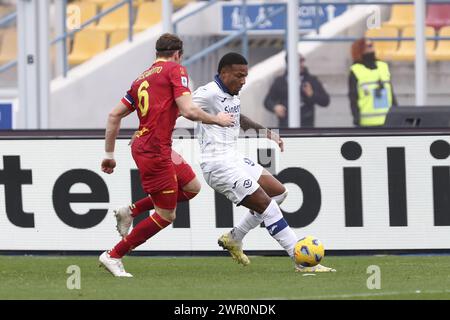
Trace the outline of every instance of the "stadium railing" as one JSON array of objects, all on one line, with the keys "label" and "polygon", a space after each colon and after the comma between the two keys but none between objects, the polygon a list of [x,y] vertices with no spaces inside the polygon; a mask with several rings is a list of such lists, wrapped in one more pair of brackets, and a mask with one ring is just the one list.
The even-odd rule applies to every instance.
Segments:
[{"label": "stadium railing", "polygon": [[[63,76],[66,77],[69,69],[68,58],[67,38],[72,37],[77,33],[94,23],[98,21],[103,17],[117,10],[123,6],[128,4],[129,19],[128,38],[130,42],[133,40],[133,0],[124,0],[120,1],[81,24],[78,29],[68,30],[65,23],[68,0],[63,0],[62,12],[62,16],[64,20],[62,34],[51,41],[49,45],[54,45],[62,41]],[[201,59],[211,53],[225,46],[232,41],[238,38],[242,38],[242,51],[245,57],[248,55],[248,30],[257,26],[265,22],[269,19],[282,13],[286,10],[285,6],[272,12],[263,20],[258,21],[250,26],[243,24],[243,28],[225,37],[214,44],[195,53],[185,60],[184,65],[188,66]],[[306,1],[298,0],[300,4],[309,5],[335,5],[339,4],[356,5],[409,5],[414,4],[414,1],[350,1],[321,1],[317,0],[311,1]],[[330,38],[320,37],[304,37],[300,36],[298,41],[335,42],[350,42],[355,41],[358,37],[334,37]],[[181,22],[215,4],[220,1],[216,0],[210,0],[201,7],[180,18],[173,23],[174,31],[177,34],[177,25]],[[378,37],[373,40],[380,41],[415,41],[415,37]],[[13,12],[0,20],[0,27],[7,24],[16,19],[17,13]],[[0,74],[8,70],[17,64],[17,60],[14,60],[0,66]],[[426,40],[450,40],[450,36],[445,36],[437,35],[433,37],[426,37]],[[450,4],[450,0],[428,0],[426,4]],[[246,14],[247,0],[242,0],[242,8],[241,13],[243,17]],[[319,33],[318,27],[315,33]]]},{"label": "stadium railing", "polygon": [[[285,10],[285,8],[274,11],[263,20],[257,22],[250,26],[243,24],[243,28],[225,37],[214,44],[197,52],[184,61],[183,65],[188,66],[205,57],[213,52],[222,48],[232,41],[240,37],[242,38],[242,54],[247,57],[247,48],[248,44],[246,42],[248,30],[263,23],[267,20],[273,17],[282,14]],[[318,6],[327,5],[387,5],[391,6],[396,5],[407,6],[414,5],[414,1],[373,1],[369,0],[363,1],[359,0],[337,1],[323,1],[317,0],[309,1],[297,0],[300,5]],[[327,38],[318,36],[312,37],[310,36],[306,37],[299,35],[299,41],[320,42],[353,42],[361,37],[337,37]],[[174,32],[177,33],[177,24],[186,19],[202,11],[217,2],[216,0],[210,0],[207,4],[174,22]],[[404,37],[399,36],[395,37],[381,37],[371,38],[372,40],[381,41],[415,41],[415,37]],[[426,37],[426,41],[446,40],[450,40],[450,37],[446,36],[435,35]],[[450,4],[450,0],[427,0],[426,5],[434,4],[437,5]],[[241,14],[245,15],[247,3],[243,0]],[[319,34],[319,24],[316,19],[315,29],[317,34]],[[315,18],[318,19],[318,14]]]},{"label": "stadium railing", "polygon": [[[103,17],[115,11],[125,5],[128,5],[129,19],[128,37],[129,41],[133,41],[133,0],[123,0],[114,4],[83,23],[78,28],[68,31],[66,26],[67,10],[67,4],[68,0],[60,0],[63,1],[61,17],[64,19],[62,24],[63,28],[62,34],[51,41],[49,45],[54,45],[62,41],[62,46],[63,76],[66,77],[69,69],[68,60],[68,56],[67,39],[73,36],[90,25],[98,21]],[[16,19],[18,13],[14,12],[0,20],[0,27],[7,24]],[[17,60],[14,60],[0,66],[0,74],[8,70],[17,65]]]},{"label": "stadium railing", "polygon": [[[242,28],[229,35],[210,46],[193,55],[186,59],[183,63],[184,66],[188,66],[193,63],[201,59],[211,53],[223,47],[232,41],[238,38],[242,38],[243,48],[243,56],[248,57],[248,29],[251,29],[264,23],[269,19],[282,13],[286,11],[286,7],[284,6],[268,14],[265,18],[258,21],[248,26],[244,23]],[[190,17],[202,11],[212,5],[219,2],[215,0],[211,0],[206,4],[202,7],[182,17],[174,22],[174,32],[177,33],[177,25],[181,22]],[[243,0],[241,8],[241,15],[245,17],[247,10],[247,1]]]},{"label": "stadium railing", "polygon": [[[13,12],[0,19],[0,28],[1,28],[8,25],[12,22],[16,20],[17,16],[17,12]],[[14,61],[10,61],[2,65],[0,65],[0,74],[12,68],[17,65],[17,60],[12,60]]]},{"label": "stadium railing", "polygon": [[124,0],[120,1],[106,9],[102,11],[79,26],[79,28],[68,31],[67,30],[65,21],[66,17],[67,7],[67,0],[63,0],[62,12],[62,16],[64,20],[63,24],[63,33],[59,36],[53,40],[52,40],[50,44],[53,45],[61,41],[63,43],[62,47],[63,69],[63,77],[66,77],[69,69],[68,61],[67,38],[72,36],[84,29],[88,26],[98,21],[103,17],[117,10],[123,6],[128,4],[129,23],[128,30],[128,38],[130,42],[133,41],[133,0]]}]

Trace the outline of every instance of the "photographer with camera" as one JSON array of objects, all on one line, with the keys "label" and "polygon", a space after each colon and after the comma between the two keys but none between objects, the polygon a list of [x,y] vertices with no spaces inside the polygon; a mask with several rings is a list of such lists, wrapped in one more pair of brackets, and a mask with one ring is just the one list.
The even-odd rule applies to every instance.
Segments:
[{"label": "photographer with camera", "polygon": [[363,38],[353,42],[351,49],[353,63],[350,69],[349,80],[349,96],[354,125],[360,127],[368,127],[383,126],[385,121],[386,115],[391,107],[398,105],[393,91],[388,63],[376,59],[373,42],[367,39]]},{"label": "photographer with camera", "polygon": [[[305,57],[301,54],[299,55],[300,77],[300,86],[299,90],[301,95],[301,99],[300,116],[301,122],[300,124],[302,128],[313,127],[315,126],[315,105],[322,107],[327,107],[330,102],[330,98],[321,81],[316,76],[311,74],[306,66]],[[275,114],[279,122],[279,128],[289,128],[288,95],[287,67],[285,73],[274,80],[264,101],[264,105],[267,110]],[[287,66],[287,53],[285,59]]]}]

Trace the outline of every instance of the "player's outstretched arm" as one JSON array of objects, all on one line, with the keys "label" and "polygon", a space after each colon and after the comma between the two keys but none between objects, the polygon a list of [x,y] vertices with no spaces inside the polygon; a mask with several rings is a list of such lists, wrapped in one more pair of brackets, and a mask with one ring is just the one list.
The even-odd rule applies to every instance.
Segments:
[{"label": "player's outstretched arm", "polygon": [[102,171],[106,173],[111,174],[114,170],[116,163],[114,156],[115,142],[120,129],[121,120],[132,112],[121,102],[113,109],[112,109],[108,116],[107,124],[105,132],[105,155],[102,161],[101,166]]},{"label": "player's outstretched arm", "polygon": [[191,95],[184,95],[179,97],[175,100],[182,116],[193,121],[200,121],[206,124],[215,124],[219,125],[223,127],[228,127],[234,125],[234,117],[230,114],[222,113],[222,112],[215,115],[208,114],[195,104],[193,103]]},{"label": "player's outstretched arm", "polygon": [[283,152],[284,150],[284,143],[280,136],[276,133],[255,122],[246,116],[241,113],[240,118],[240,125],[241,127],[244,131],[250,129],[260,130],[262,129],[266,131],[266,137],[276,142],[279,146],[281,151]]}]

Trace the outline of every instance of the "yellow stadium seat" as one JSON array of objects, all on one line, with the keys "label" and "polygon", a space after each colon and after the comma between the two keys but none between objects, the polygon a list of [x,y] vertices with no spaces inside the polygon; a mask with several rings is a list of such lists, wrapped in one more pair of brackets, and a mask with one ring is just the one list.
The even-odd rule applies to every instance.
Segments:
[{"label": "yellow stadium seat", "polygon": [[[88,2],[93,3],[97,5],[103,5],[109,2],[111,2],[114,0],[84,0],[84,2]],[[118,0],[115,2],[120,1]]]},{"label": "yellow stadium seat", "polygon": [[383,26],[387,26],[391,27],[402,28],[409,26],[413,26],[415,23],[415,12],[414,5],[402,5],[398,4],[396,5],[392,5],[391,14],[389,21],[383,23]]},{"label": "yellow stadium seat", "polygon": [[[113,4],[117,3],[123,0],[84,0],[84,2],[88,2],[92,3],[96,5],[102,6],[106,4]],[[133,6],[136,6],[142,3],[151,0],[133,0]]]},{"label": "yellow stadium seat", "polygon": [[186,5],[191,2],[193,1],[191,0],[174,0],[172,2],[173,4],[173,8],[177,9],[182,7]]},{"label": "yellow stadium seat", "polygon": [[[95,28],[98,30],[109,32],[116,31],[114,30],[128,29],[129,25],[129,13],[128,6],[123,6],[101,18],[98,24]],[[107,3],[102,6],[102,12],[106,10],[112,6],[112,3]]]},{"label": "yellow stadium seat", "polygon": [[[79,29],[79,26],[86,22],[88,20],[94,17],[97,13],[97,6],[95,3],[91,3],[86,1],[76,1],[68,4],[67,9],[67,18],[66,22],[68,30]],[[93,22],[87,27],[89,28],[93,27],[97,22]]]},{"label": "yellow stadium seat", "polygon": [[91,29],[87,29],[76,33],[74,39],[72,53],[68,56],[68,60],[71,65],[79,64],[84,62],[90,59],[94,56],[103,51],[107,48],[107,36],[105,32],[99,30]]},{"label": "yellow stadium seat", "polygon": [[145,2],[152,1],[162,1],[160,0],[133,0],[134,5],[137,6],[138,6]]},{"label": "yellow stadium seat", "polygon": [[15,9],[14,6],[8,5],[4,5],[0,4],[0,18],[2,18],[7,15],[11,13],[16,10]]},{"label": "yellow stadium seat", "polygon": [[375,48],[377,58],[382,60],[386,60],[391,54],[397,50],[398,46],[398,40],[386,41],[376,41],[376,38],[394,38],[398,37],[398,29],[393,27],[383,27],[379,29],[371,29],[367,30],[365,36],[373,41]]},{"label": "yellow stadium seat", "polygon": [[110,38],[109,47],[112,47],[128,39],[128,30],[115,30],[117,31],[113,31],[110,35]]},{"label": "yellow stadium seat", "polygon": [[134,27],[134,31],[139,32],[145,30],[160,22],[161,18],[161,1],[153,1],[151,2],[145,2],[139,6]]},{"label": "yellow stadium seat", "polygon": [[[439,40],[437,44],[437,45],[436,49],[429,54],[429,59],[431,60],[435,60],[440,61],[445,60],[450,61],[450,40]],[[439,34],[440,36],[445,37],[450,37],[450,26],[449,26],[441,28]]]},{"label": "yellow stadium seat", "polygon": [[[400,61],[414,61],[416,54],[415,49],[415,44],[416,44],[414,40],[404,40],[400,42],[399,49],[395,52],[394,52],[389,56],[389,60]],[[415,37],[415,27],[405,27],[402,33],[402,37]],[[426,40],[426,52],[427,56],[434,50],[435,42],[434,40]],[[434,37],[435,33],[434,28],[430,27],[426,27],[425,35],[428,37]]]},{"label": "yellow stadium seat", "polygon": [[2,36],[0,44],[0,65],[1,65],[16,59],[17,57],[17,32],[15,28],[11,28],[5,30]]}]

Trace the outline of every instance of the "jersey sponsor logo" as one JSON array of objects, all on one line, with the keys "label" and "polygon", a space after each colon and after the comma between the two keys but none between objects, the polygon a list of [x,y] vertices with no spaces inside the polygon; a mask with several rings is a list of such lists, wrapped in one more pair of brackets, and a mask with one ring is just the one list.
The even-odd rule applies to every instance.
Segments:
[{"label": "jersey sponsor logo", "polygon": [[245,188],[250,188],[252,185],[252,181],[250,179],[246,179],[248,180],[245,180],[243,184]]},{"label": "jersey sponsor logo", "polygon": [[149,132],[149,129],[145,127],[142,127],[144,128],[140,130],[135,132],[136,139],[137,138],[138,138],[144,135]]},{"label": "jersey sponsor logo", "polygon": [[249,165],[251,166],[255,166],[255,164],[252,160],[248,158],[244,158],[244,162]]},{"label": "jersey sponsor logo", "polygon": [[184,87],[188,87],[188,81],[187,77],[182,76],[181,79],[181,83]]},{"label": "jersey sponsor logo", "polygon": [[223,109],[228,113],[240,113],[240,105],[237,105],[233,106],[227,106]]}]

